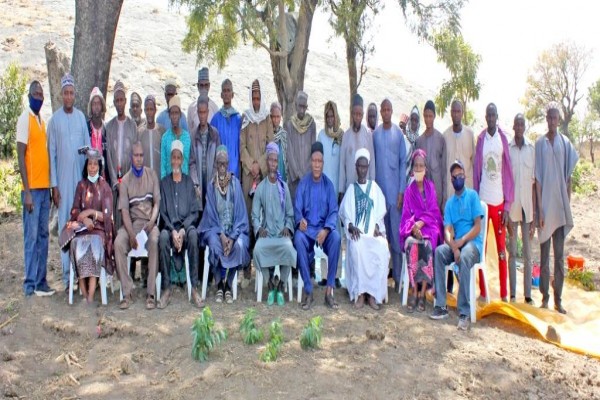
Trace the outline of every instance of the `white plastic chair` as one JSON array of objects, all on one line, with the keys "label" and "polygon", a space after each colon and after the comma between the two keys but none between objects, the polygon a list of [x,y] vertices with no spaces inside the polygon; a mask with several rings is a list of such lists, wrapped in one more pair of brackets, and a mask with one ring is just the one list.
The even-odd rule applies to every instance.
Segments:
[{"label": "white plastic chair", "polygon": [[[100,285],[101,297],[102,305],[107,305],[107,279],[105,267],[101,267],[100,280]],[[73,305],[73,291],[75,274],[74,269],[73,263],[71,261],[70,265],[69,284],[69,305]]]},{"label": "white plastic chair", "polygon": [[[263,281],[263,277],[262,268],[256,268],[255,286],[255,290],[257,293],[257,302],[262,302],[262,290],[264,285]],[[289,301],[293,301],[293,292],[292,271],[291,267],[290,270],[287,283],[288,287]],[[280,266],[278,264],[275,268],[275,274],[281,278]]]},{"label": "white plastic chair", "polygon": [[[209,251],[210,251],[207,245],[205,249],[204,264],[202,284],[202,300],[205,300],[207,291],[208,282],[209,268],[210,268],[208,259]],[[237,277],[238,273],[237,269],[233,279],[232,286],[232,290],[233,300],[237,300]]]}]

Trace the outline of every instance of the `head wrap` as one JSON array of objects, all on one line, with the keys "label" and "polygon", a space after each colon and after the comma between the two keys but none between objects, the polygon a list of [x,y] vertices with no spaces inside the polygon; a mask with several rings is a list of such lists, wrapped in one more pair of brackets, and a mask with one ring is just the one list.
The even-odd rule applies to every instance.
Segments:
[{"label": "head wrap", "polygon": [[64,87],[69,86],[70,86],[74,87],[74,81],[73,77],[70,73],[66,73],[61,79],[61,91]]},{"label": "head wrap", "polygon": [[214,156],[218,157],[220,155],[224,155],[228,157],[228,151],[226,146],[224,145],[219,145],[216,150],[216,155]]},{"label": "head wrap", "polygon": [[425,105],[424,107],[424,111],[429,110],[431,110],[434,114],[434,115],[436,114],[435,105],[433,101],[432,100],[428,100]]},{"label": "head wrap", "polygon": [[[328,136],[334,140],[334,142],[341,146],[342,139],[344,132],[340,127],[341,121],[337,109],[336,103],[332,101],[328,101],[325,105],[324,112],[325,132]],[[332,111],[334,115],[334,121],[333,126],[331,129],[327,127],[327,112]]]},{"label": "head wrap", "polygon": [[417,138],[418,138],[419,134],[420,124],[420,115],[418,107],[415,105],[412,109],[410,114],[409,121],[413,114],[417,116],[417,124],[416,128],[412,129],[412,124],[410,121],[407,123],[406,130],[406,136],[410,143],[414,146]]},{"label": "head wrap", "polygon": [[355,152],[355,163],[361,158],[363,157],[367,159],[368,162],[370,162],[370,155],[369,151],[365,148],[361,148]]},{"label": "head wrap", "polygon": [[[266,105],[260,89],[260,85],[258,79],[257,79],[252,82],[251,87],[249,91],[249,107],[244,113],[244,118],[242,124],[242,130],[251,123],[259,124],[269,116],[269,111],[266,107]],[[258,90],[261,95],[259,110],[255,112],[252,102],[252,93]]]},{"label": "head wrap", "polygon": [[125,96],[126,94],[126,92],[124,84],[123,85],[122,81],[118,80],[114,85],[113,92],[113,94],[115,94],[118,92],[122,92]]},{"label": "head wrap", "polygon": [[102,105],[102,113],[106,113],[106,103],[103,95],[101,91],[98,87],[94,87],[91,92],[90,95],[87,109],[87,113],[90,118],[91,116],[91,105],[92,101],[95,97],[99,97]]},{"label": "head wrap", "polygon": [[170,99],[169,104],[169,110],[170,112],[171,108],[176,106],[177,107],[181,110],[181,103],[180,99],[178,95],[175,95]]},{"label": "head wrap", "polygon": [[132,92],[132,93],[130,97],[130,104],[136,103],[136,102],[141,105],[142,105],[142,100],[140,95],[136,92]]},{"label": "head wrap", "polygon": [[101,153],[96,149],[92,148],[89,148],[86,152],[86,156],[87,160],[95,160],[102,161],[103,158]]},{"label": "head wrap", "polygon": [[144,101],[144,105],[149,101],[151,101],[154,105],[156,108],[156,100],[154,95],[147,95]]},{"label": "head wrap", "polygon": [[402,115],[401,113],[400,122],[407,124],[405,123],[407,123],[409,119],[408,115],[407,115],[403,113]]},{"label": "head wrap", "polygon": [[311,155],[316,152],[321,152],[319,153],[324,154],[323,147],[322,143],[317,141],[318,142],[314,142],[311,146]]},{"label": "head wrap", "polygon": [[202,81],[204,80],[208,81],[209,79],[209,69],[206,67],[204,67],[198,70],[198,81]]},{"label": "head wrap", "polygon": [[171,144],[171,153],[176,150],[178,150],[183,156],[183,147],[184,149],[183,143],[179,140],[174,140]]},{"label": "head wrap", "polygon": [[358,106],[363,107],[364,102],[363,101],[362,97],[357,93],[353,96],[352,101],[352,107]]},{"label": "head wrap", "polygon": [[269,142],[266,147],[266,153],[267,155],[272,154],[279,154],[279,146],[274,142]]},{"label": "head wrap", "polygon": [[427,156],[425,150],[421,149],[417,149],[412,153],[411,162],[411,170],[412,170],[414,163],[414,162],[417,157],[421,157],[424,159],[425,163],[426,166],[427,164]]}]

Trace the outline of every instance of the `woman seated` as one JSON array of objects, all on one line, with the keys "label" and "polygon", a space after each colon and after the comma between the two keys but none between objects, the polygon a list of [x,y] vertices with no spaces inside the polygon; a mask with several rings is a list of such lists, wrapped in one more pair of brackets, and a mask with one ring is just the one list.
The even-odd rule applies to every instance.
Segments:
[{"label": "woman seated", "polygon": [[[404,201],[399,231],[400,246],[405,251],[410,286],[408,306],[408,311],[413,312],[416,306],[419,311],[425,311],[425,295],[427,286],[433,284],[434,273],[433,260],[435,249],[443,240],[443,223],[441,214],[438,206],[434,183],[429,179],[425,177],[427,169],[426,164],[426,154],[423,150],[419,149],[413,153],[411,165],[412,174],[414,178],[407,188],[404,195]],[[418,294],[418,285],[422,287]]]},{"label": "woman seated", "polygon": [[101,268],[104,267],[110,276],[114,270],[113,245],[113,230],[112,213],[113,201],[111,188],[100,174],[102,170],[102,154],[91,148],[87,153],[83,171],[83,179],[78,183],[71,211],[71,218],[65,229],[71,230],[75,235],[71,241],[69,249],[71,262],[75,268],[82,294],[88,304],[93,304],[93,300],[98,277],[100,276]]}]

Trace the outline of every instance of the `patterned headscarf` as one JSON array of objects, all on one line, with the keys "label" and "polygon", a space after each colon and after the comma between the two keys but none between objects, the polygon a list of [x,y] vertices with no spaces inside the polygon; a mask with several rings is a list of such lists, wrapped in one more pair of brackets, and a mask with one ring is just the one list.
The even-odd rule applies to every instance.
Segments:
[{"label": "patterned headscarf", "polygon": [[[279,194],[280,203],[285,215],[285,201],[286,203],[285,194],[285,187],[280,173],[278,169],[277,174],[277,183]],[[279,147],[275,142],[271,142],[266,145],[266,150],[267,158],[269,154],[274,154],[279,155]]]}]

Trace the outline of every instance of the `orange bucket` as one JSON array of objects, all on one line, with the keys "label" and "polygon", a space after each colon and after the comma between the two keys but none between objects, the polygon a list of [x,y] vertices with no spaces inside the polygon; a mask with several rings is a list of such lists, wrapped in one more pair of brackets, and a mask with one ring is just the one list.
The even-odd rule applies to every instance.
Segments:
[{"label": "orange bucket", "polygon": [[578,270],[583,271],[584,267],[585,259],[582,257],[575,256],[569,255],[567,258],[568,269],[571,270]]}]

